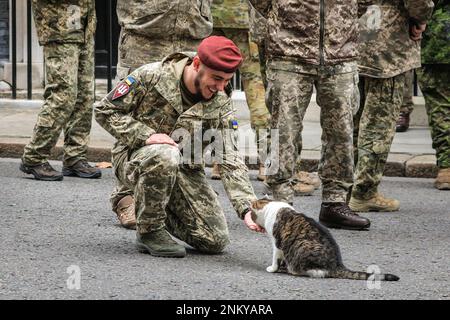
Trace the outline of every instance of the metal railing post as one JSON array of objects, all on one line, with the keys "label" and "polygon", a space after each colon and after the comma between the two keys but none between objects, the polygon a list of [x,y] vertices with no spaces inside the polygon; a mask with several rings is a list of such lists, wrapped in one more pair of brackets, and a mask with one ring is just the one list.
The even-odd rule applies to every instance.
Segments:
[{"label": "metal railing post", "polygon": [[30,100],[32,99],[32,32],[31,5],[31,0],[27,0],[27,99]]},{"label": "metal railing post", "polygon": [[16,0],[11,0],[11,19],[12,41],[12,99],[16,99],[17,97],[17,42],[16,38],[17,34],[17,28],[16,5]]}]

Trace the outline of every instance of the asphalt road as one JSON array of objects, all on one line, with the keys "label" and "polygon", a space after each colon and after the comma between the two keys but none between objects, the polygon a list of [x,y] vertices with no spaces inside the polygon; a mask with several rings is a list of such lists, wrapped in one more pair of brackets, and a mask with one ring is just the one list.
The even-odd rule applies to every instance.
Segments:
[{"label": "asphalt road", "polygon": [[[395,274],[401,277],[399,282],[368,283],[364,281],[301,278],[283,274],[270,274],[265,271],[271,260],[271,249],[267,236],[249,231],[233,211],[220,182],[210,181],[219,194],[229,223],[231,243],[222,255],[203,255],[190,250],[184,259],[155,258],[138,252],[134,244],[135,232],[121,228],[110,208],[108,198],[113,185],[111,169],[103,170],[103,178],[98,180],[85,180],[77,178],[66,178],[61,182],[43,182],[28,178],[18,170],[19,161],[15,159],[0,159],[0,299],[259,299],[450,299],[450,199],[450,192],[438,191],[432,187],[432,179],[385,178],[380,189],[385,194],[401,200],[401,211],[397,213],[367,213],[372,221],[371,231],[353,231],[331,230],[341,248],[345,264],[352,270],[366,270],[371,265],[376,265],[381,271]],[[295,208],[317,219],[320,206],[320,193],[318,189],[313,196],[296,198]],[[256,193],[262,195],[264,191],[263,185],[255,180],[256,172],[250,172]],[[60,162],[56,162],[56,168],[60,168]]]}]

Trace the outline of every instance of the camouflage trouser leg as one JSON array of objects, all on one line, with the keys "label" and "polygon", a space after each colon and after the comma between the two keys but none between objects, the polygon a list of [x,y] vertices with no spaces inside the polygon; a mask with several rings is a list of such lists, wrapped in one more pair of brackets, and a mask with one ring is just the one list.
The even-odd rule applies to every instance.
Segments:
[{"label": "camouflage trouser leg", "polygon": [[354,184],[352,192],[352,198],[367,200],[373,197],[377,192],[378,186],[381,180],[389,152],[395,132],[395,125],[398,118],[403,97],[404,81],[404,73],[393,78],[381,79],[365,77],[361,78],[361,98],[360,108],[354,119],[355,131],[354,129],[355,141],[355,149],[358,153],[355,169],[355,173]]},{"label": "camouflage trouser leg", "polygon": [[405,72],[405,81],[404,90],[403,101],[402,105],[400,109],[400,112],[408,113],[409,114],[413,111],[414,107],[413,98],[414,73],[414,69],[409,71]]},{"label": "camouflage trouser leg", "polygon": [[355,105],[354,101],[355,87],[357,83],[357,75],[353,73],[347,73],[332,75],[322,75],[316,76],[269,69],[267,73],[269,82],[268,95],[272,102],[273,112],[272,129],[279,129],[279,169],[276,174],[268,176],[267,181],[271,187],[277,200],[292,202],[294,193],[292,187],[296,167],[297,159],[301,152],[302,144],[301,134],[303,118],[310,101],[314,83],[317,90],[317,102],[321,108],[322,144],[322,153],[319,168],[319,174],[323,183],[322,201],[327,202],[345,202],[347,193],[352,183],[353,173],[352,131],[353,127],[352,114]]},{"label": "camouflage trouser leg", "polygon": [[425,98],[426,106],[433,145],[433,147],[436,151],[437,165],[439,169],[450,168],[450,81],[450,65],[424,65],[418,73],[419,77],[419,84]]},{"label": "camouflage trouser leg", "polygon": [[[45,102],[39,113],[30,143],[25,146],[22,159],[25,164],[32,165],[43,163],[48,160],[51,150],[55,145],[64,127],[75,134],[74,139],[66,138],[65,150],[69,153],[64,156],[65,164],[70,165],[79,160],[85,158],[86,146],[88,142],[92,113],[93,90],[92,81],[89,77],[93,77],[93,48],[88,45],[60,43],[51,43],[44,46],[44,52],[46,64],[46,85],[44,95]],[[80,84],[86,92],[79,91],[79,83]],[[74,106],[79,103],[76,111]]]},{"label": "camouflage trouser leg", "polygon": [[279,134],[278,138],[279,144],[278,154],[272,154],[271,161],[273,166],[277,166],[278,170],[267,176],[267,182],[270,186],[275,200],[293,203],[294,193],[292,187],[295,182],[293,181],[296,159],[302,148],[301,134],[303,127],[302,123],[307,108],[310,101],[313,89],[314,77],[309,75],[305,75],[267,68],[268,89],[267,87],[268,97],[272,104],[272,115],[271,128],[278,130]]},{"label": "camouflage trouser leg", "polygon": [[216,194],[207,181],[205,174],[203,170],[197,170],[187,169],[181,166],[178,172],[176,181],[167,209],[167,218],[166,223],[168,231],[173,235],[199,250],[204,252],[211,253],[221,252],[229,242],[228,231],[226,220]]},{"label": "camouflage trouser leg", "polygon": [[82,159],[86,160],[86,156],[92,122],[92,108],[94,101],[94,90],[95,84],[94,67],[94,43],[92,40],[91,44],[83,46],[81,49],[78,68],[78,91],[75,106],[72,114],[64,129],[64,164],[70,166]]},{"label": "camouflage trouser leg", "polygon": [[321,158],[319,164],[318,172],[322,182],[322,202],[346,202],[347,195],[353,183],[353,138],[352,134],[353,130],[353,115],[354,111],[357,107],[358,79],[358,75],[355,71],[346,73],[324,76],[320,76],[316,84],[317,95],[316,99],[318,104],[321,109],[320,117],[320,121],[322,129],[322,143]]},{"label": "camouflage trouser leg", "polygon": [[137,231],[142,234],[165,228],[175,236],[201,251],[210,252],[220,252],[228,242],[228,231],[226,221],[216,195],[207,182],[203,171],[185,169],[180,165],[181,159],[179,150],[172,146],[164,144],[158,144],[143,147],[133,153],[128,161],[123,161],[115,164],[117,177],[123,185],[133,190],[135,200],[137,224]]},{"label": "camouflage trouser leg", "polygon": [[219,35],[223,35],[229,38],[238,46],[245,58],[243,63],[239,70],[242,78],[244,92],[245,92],[247,104],[250,112],[250,119],[252,128],[256,131],[257,141],[258,147],[267,145],[267,140],[268,136],[260,133],[269,127],[270,116],[265,99],[265,88],[262,79],[258,53],[258,48],[256,44],[250,41],[249,36],[249,31],[244,29],[214,29],[214,34]]}]

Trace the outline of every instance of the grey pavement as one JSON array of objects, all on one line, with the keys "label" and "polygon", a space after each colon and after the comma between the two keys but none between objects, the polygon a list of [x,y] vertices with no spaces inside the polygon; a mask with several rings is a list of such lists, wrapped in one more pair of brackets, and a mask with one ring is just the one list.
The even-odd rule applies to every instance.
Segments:
[{"label": "grey pavement", "polygon": [[[437,172],[435,153],[431,146],[431,139],[428,127],[426,125],[426,116],[422,98],[416,96],[415,100],[416,106],[413,116],[411,129],[404,133],[397,133],[394,139],[385,172],[386,176],[435,177]],[[42,100],[22,100],[0,99],[0,157],[20,157],[24,146],[30,139],[39,108],[42,104]],[[321,139],[321,130],[319,122],[320,110],[313,98],[305,116],[303,135],[303,146],[302,157],[305,171],[315,171],[320,157]],[[236,108],[240,131],[241,152],[246,158],[251,168],[255,168],[257,156],[253,133],[249,123],[249,113],[243,92],[237,91],[233,95],[233,100]],[[110,148],[115,140],[93,120],[90,143],[89,161],[110,161]],[[61,159],[61,153],[62,139],[59,139],[57,146],[51,159]],[[244,141],[250,141],[250,144],[245,144]]]},{"label": "grey pavement", "polygon": [[[62,182],[46,182],[33,180],[18,170],[19,159],[0,159],[0,238],[0,299],[180,299],[235,300],[362,299],[450,299],[450,284],[449,273],[450,213],[448,192],[433,189],[433,179],[385,177],[380,187],[382,192],[401,201],[401,211],[393,213],[366,213],[373,223],[370,231],[330,230],[341,249],[345,265],[354,270],[365,270],[369,267],[398,275],[401,281],[374,283],[336,279],[310,279],[281,274],[270,274],[265,271],[271,260],[271,246],[267,235],[249,231],[233,210],[220,181],[209,181],[217,192],[228,222],[231,242],[222,255],[204,255],[191,250],[184,259],[155,258],[138,252],[134,244],[135,232],[120,227],[114,214],[110,209],[108,198],[113,186],[111,169],[103,170],[103,179],[91,180],[67,177]],[[294,207],[317,220],[320,206],[320,189],[313,196],[295,198]],[[251,179],[258,196],[265,192],[264,186],[256,180],[256,171],[251,171]],[[59,161],[51,163],[58,169],[62,168]]]}]

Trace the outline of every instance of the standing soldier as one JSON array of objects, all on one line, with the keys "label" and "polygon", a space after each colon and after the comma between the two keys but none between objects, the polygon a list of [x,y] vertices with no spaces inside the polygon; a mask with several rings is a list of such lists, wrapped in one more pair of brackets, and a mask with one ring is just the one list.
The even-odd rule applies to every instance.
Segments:
[{"label": "standing soldier", "polygon": [[[63,1],[39,0],[33,0],[32,9],[40,43],[44,48],[46,72],[46,83],[44,95],[45,100],[38,116],[31,141],[25,146],[20,170],[28,174],[32,174],[38,180],[52,181],[63,180],[63,176],[77,176],[83,178],[98,178],[102,175],[100,170],[89,165],[86,156],[92,119],[92,106],[94,102],[94,37],[96,25],[95,4],[93,0]],[[51,150],[55,146],[62,130],[64,131],[63,173],[56,171],[48,162]]]},{"label": "standing soldier", "polygon": [[95,106],[96,121],[118,140],[113,153],[113,162],[117,179],[134,191],[137,220],[137,245],[140,250],[160,257],[185,257],[185,248],[170,237],[169,233],[202,252],[211,253],[220,253],[229,242],[226,220],[216,194],[206,180],[203,162],[203,148],[197,151],[194,140],[202,139],[206,129],[216,131],[221,149],[220,155],[221,178],[234,209],[250,229],[262,231],[251,219],[250,202],[256,199],[245,165],[235,147],[235,135],[233,131],[234,113],[229,95],[223,92],[225,88],[242,61],[242,56],[233,42],[223,37],[212,36],[202,41],[196,53],[174,53],[160,62],[144,65],[132,73]]},{"label": "standing soldier", "polygon": [[450,0],[434,0],[435,6],[435,11],[430,21],[422,41],[422,69],[418,70],[419,80],[419,84],[425,98],[426,105],[433,144],[433,147],[436,151],[438,174],[435,184],[436,188],[442,190],[450,190]]},{"label": "standing soldier", "polygon": [[322,150],[319,172],[323,185],[321,210],[319,220],[329,228],[366,229],[370,227],[370,221],[353,213],[346,204],[347,193],[353,182],[353,169],[352,122],[353,110],[356,106],[355,95],[358,80],[357,67],[357,0],[323,2],[322,0],[267,0],[263,1],[251,0],[256,9],[268,18],[268,35],[267,44],[268,62],[267,66],[268,94],[272,110],[272,129],[279,129],[279,161],[272,156],[272,165],[279,168],[278,172],[267,176],[267,181],[273,192],[275,199],[293,203],[296,161],[302,147],[301,138],[303,118],[310,101],[314,85],[317,91],[317,102],[321,106]]},{"label": "standing soldier", "polygon": [[[211,12],[211,0],[164,0],[156,1],[152,0],[132,1],[118,0],[116,9],[121,30],[118,49],[117,81],[123,79],[141,65],[159,61],[174,52],[195,51],[200,41],[211,34],[213,27]],[[111,196],[112,209],[117,215],[121,225],[127,228],[135,228],[136,223],[133,191],[122,184],[120,180],[116,180],[117,185]]]},{"label": "standing soldier", "polygon": [[420,33],[424,30],[426,21],[432,13],[433,4],[432,0],[411,0],[407,1],[399,0],[391,1],[380,6],[377,1],[365,1],[360,1],[359,9],[360,15],[360,37],[359,41],[361,86],[360,87],[361,101],[359,110],[354,119],[355,125],[354,137],[356,158],[355,179],[349,203],[350,208],[356,212],[379,211],[395,211],[399,209],[399,200],[386,198],[378,192],[378,187],[381,180],[388,155],[395,132],[395,128],[403,98],[405,79],[405,72],[420,66],[420,37],[416,36],[416,32]]},{"label": "standing soldier", "polygon": [[[265,91],[260,68],[257,44],[252,41],[249,31],[250,25],[248,0],[213,0],[212,5],[212,11],[214,26],[214,34],[228,37],[235,42],[240,49],[244,56],[244,62],[240,68],[240,72],[246,97],[247,103],[250,113],[252,130],[255,130],[258,149],[258,154],[262,156],[261,147],[267,146],[267,134],[259,135],[269,128],[270,115],[265,102]],[[264,174],[264,159],[260,159],[258,180],[262,181],[265,179]],[[212,178],[219,179],[220,175],[218,171],[219,167],[216,163],[213,167]]]}]

